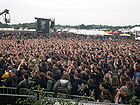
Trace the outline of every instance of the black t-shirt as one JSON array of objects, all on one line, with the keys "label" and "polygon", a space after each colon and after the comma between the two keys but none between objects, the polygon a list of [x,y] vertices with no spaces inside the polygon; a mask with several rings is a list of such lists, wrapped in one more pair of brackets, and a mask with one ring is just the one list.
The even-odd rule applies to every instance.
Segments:
[{"label": "black t-shirt", "polygon": [[[72,94],[77,95],[81,95],[81,93],[80,86],[81,88],[83,83],[84,85],[88,83],[87,82],[81,79],[79,80],[75,80],[72,85],[73,90],[72,88]],[[87,91],[86,89],[83,90],[85,94]]]},{"label": "black t-shirt", "polygon": [[129,102],[131,98],[128,94],[127,96],[120,96],[119,101],[120,104],[129,104]]},{"label": "black t-shirt", "polygon": [[140,100],[140,85],[137,85],[135,89],[134,88],[135,94]]},{"label": "black t-shirt", "polygon": [[15,76],[11,76],[9,77],[8,77],[4,83],[4,86],[9,87],[16,87],[17,85],[17,77]]}]

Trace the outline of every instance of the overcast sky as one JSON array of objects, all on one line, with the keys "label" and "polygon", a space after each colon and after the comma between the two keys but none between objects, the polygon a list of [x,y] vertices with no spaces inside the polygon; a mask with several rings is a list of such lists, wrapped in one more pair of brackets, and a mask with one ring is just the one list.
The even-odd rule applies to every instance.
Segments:
[{"label": "overcast sky", "polygon": [[[131,25],[140,24],[140,0],[0,0],[0,12],[4,10],[4,9],[8,9],[10,10],[11,18],[11,24],[17,23],[34,22],[36,22],[35,21],[34,17],[45,18],[55,18],[56,22],[56,24],[68,25],[91,24],[95,24],[100,25],[98,24],[107,25]],[[0,17],[0,21],[4,20],[3,19],[1,15]]]}]

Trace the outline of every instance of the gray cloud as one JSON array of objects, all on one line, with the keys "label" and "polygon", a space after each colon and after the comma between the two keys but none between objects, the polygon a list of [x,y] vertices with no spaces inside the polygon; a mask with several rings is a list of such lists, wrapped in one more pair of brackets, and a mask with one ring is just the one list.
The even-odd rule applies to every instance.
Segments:
[{"label": "gray cloud", "polygon": [[140,24],[140,11],[139,13],[140,7],[140,1],[138,0],[2,0],[0,4],[1,9],[0,10],[1,11],[6,8],[10,10],[11,18],[11,24],[14,23],[33,22],[35,21],[34,17],[53,18],[57,19],[56,20],[56,24],[68,24],[72,25],[85,24],[94,24],[117,25]]}]

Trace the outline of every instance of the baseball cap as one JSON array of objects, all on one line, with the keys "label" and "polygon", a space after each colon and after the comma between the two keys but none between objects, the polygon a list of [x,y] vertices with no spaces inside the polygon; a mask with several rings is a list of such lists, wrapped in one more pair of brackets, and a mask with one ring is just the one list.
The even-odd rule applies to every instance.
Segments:
[{"label": "baseball cap", "polygon": [[11,70],[8,71],[11,72],[16,73],[16,69],[13,69]]}]

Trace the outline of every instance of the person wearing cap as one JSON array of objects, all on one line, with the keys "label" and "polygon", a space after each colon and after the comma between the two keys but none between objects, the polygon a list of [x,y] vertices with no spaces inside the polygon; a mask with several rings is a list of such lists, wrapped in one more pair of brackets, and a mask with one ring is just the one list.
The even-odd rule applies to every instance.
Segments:
[{"label": "person wearing cap", "polygon": [[16,87],[17,86],[17,82],[16,71],[14,68],[13,70],[9,70],[9,75],[10,75],[6,80],[4,83],[4,86],[9,87]]}]

